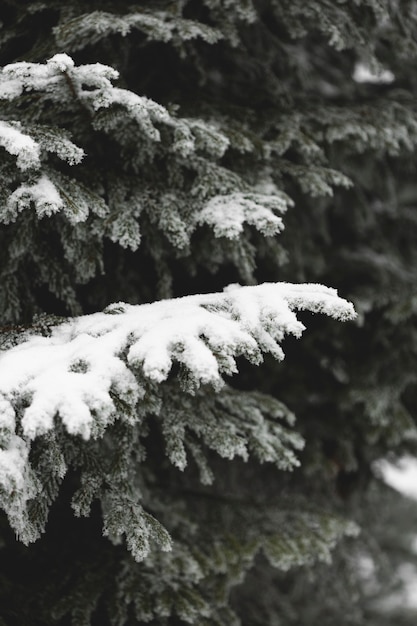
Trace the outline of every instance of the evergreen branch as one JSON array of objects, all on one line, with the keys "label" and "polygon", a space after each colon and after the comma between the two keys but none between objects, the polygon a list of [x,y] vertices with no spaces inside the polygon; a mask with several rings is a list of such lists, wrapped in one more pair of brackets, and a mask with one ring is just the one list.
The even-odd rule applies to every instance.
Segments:
[{"label": "evergreen branch", "polygon": [[54,328],[50,337],[35,337],[0,356],[0,393],[12,411],[23,395],[31,397],[22,420],[25,436],[33,438],[51,429],[55,413],[59,414],[69,432],[88,438],[96,432],[91,412],[98,413],[103,424],[113,419],[114,405],[109,393],[112,389],[133,408],[145,391],[135,376],[135,372],[156,383],[166,380],[175,361],[182,367],[187,375],[185,386],[191,392],[201,384],[210,384],[217,388],[223,385],[222,374],[231,375],[236,372],[235,357],[242,355],[254,363],[262,361],[262,351],[282,360],[284,356],[280,343],[286,334],[301,335],[304,328],[293,311],[305,309],[326,314],[340,320],[353,319],[354,313],[352,305],[338,297],[335,290],[316,285],[293,285],[286,282],[241,288],[229,288],[225,293],[192,296],[137,306],[123,304],[111,305],[104,312],[82,317]]}]

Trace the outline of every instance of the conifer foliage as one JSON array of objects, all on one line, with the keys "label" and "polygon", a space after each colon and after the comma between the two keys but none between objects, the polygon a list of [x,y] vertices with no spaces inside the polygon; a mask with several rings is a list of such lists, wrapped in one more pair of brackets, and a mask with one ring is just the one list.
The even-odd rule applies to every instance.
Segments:
[{"label": "conifer foliage", "polygon": [[30,1],[0,0],[0,539],[0,626],[188,624],[212,626],[282,624],[415,624],[411,610],[401,611],[386,598],[394,590],[404,564],[413,566],[414,505],[388,489],[375,470],[378,458],[416,452],[416,283],[415,152],[417,141],[415,98],[417,3],[413,0],[302,1],[286,0]]}]

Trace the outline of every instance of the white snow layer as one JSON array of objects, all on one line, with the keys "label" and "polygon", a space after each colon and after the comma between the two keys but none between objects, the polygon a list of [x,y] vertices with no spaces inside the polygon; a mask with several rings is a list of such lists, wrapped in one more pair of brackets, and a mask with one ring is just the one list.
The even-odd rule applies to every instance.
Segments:
[{"label": "white snow layer", "polygon": [[360,83],[383,84],[388,84],[392,83],[395,79],[395,75],[389,70],[385,69],[381,69],[377,71],[372,70],[369,66],[363,63],[359,62],[355,66],[353,75],[352,77],[355,82]]},{"label": "white snow layer", "polygon": [[393,488],[407,496],[416,500],[417,500],[417,459],[409,456],[405,456],[400,461],[395,464],[385,460],[378,461],[375,465],[376,467],[381,473],[385,482]]},{"label": "white snow layer", "polygon": [[[51,337],[35,336],[0,355],[0,440],[4,448],[0,454],[0,483],[6,491],[20,483],[29,441],[54,428],[54,420],[58,415],[68,432],[86,438],[99,436],[116,417],[117,411],[113,400],[116,396],[133,409],[145,393],[140,377],[159,383],[166,380],[174,362],[180,362],[194,384],[209,383],[218,388],[223,384],[222,373],[233,374],[236,370],[235,356],[242,355],[259,364],[263,352],[269,352],[281,360],[284,355],[279,343],[287,333],[300,336],[304,328],[293,311],[303,309],[323,313],[340,320],[353,319],[355,315],[352,304],[339,297],[334,289],[312,284],[271,283],[252,287],[229,286],[224,293],[191,296],[142,305],[114,304],[102,312],[77,318],[54,328]],[[20,414],[24,438],[18,446],[15,434],[15,413]]]},{"label": "white snow layer", "polygon": [[230,239],[237,239],[242,232],[245,223],[253,226],[265,235],[275,235],[283,229],[283,220],[274,213],[284,213],[291,202],[290,198],[277,190],[273,196],[259,193],[234,193],[227,195],[217,195],[210,199],[201,212],[198,219],[200,224],[206,223],[213,228],[216,237],[226,237]]},{"label": "white snow layer", "polygon": [[40,147],[31,137],[24,133],[18,128],[16,123],[12,124],[4,121],[0,121],[0,145],[4,147],[10,154],[17,156],[17,166],[22,170],[40,166]]},{"label": "white snow layer", "polygon": [[30,208],[33,203],[37,216],[40,218],[51,215],[59,211],[64,205],[63,201],[57,189],[50,179],[45,175],[41,175],[35,184],[21,184],[8,198],[5,212],[2,221],[7,222],[14,221],[19,213],[24,210]]}]

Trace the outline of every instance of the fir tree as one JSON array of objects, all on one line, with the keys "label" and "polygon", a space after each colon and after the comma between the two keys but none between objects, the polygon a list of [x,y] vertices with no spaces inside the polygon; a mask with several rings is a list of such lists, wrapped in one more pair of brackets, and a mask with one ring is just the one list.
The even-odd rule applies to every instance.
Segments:
[{"label": "fir tree", "polygon": [[416,507],[383,484],[374,461],[416,452],[416,295],[415,147],[417,142],[415,91],[417,3],[412,0],[358,0],[354,3],[319,0],[207,0],[22,2],[0,1],[2,28],[0,36],[0,196],[0,625],[14,625],[253,624],[413,624],[416,616],[385,601],[400,579],[401,566],[415,563],[412,545]]}]

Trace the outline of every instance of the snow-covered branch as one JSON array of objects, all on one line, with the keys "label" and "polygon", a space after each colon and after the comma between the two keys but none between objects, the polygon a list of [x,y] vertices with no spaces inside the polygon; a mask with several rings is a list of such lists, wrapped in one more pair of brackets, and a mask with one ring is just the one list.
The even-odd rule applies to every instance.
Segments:
[{"label": "snow-covered branch", "polygon": [[[125,89],[114,87],[111,81],[118,78],[119,73],[112,67],[98,63],[76,66],[72,58],[66,54],[56,54],[44,64],[20,62],[7,65],[0,72],[0,98],[11,101],[19,98],[27,92],[37,92],[44,99],[68,106],[71,101],[78,101],[90,112],[94,128],[112,132],[114,125],[120,122],[117,112],[123,111],[121,118],[125,124],[126,117],[135,122],[142,132],[144,137],[151,142],[161,142],[161,134],[158,126],[163,125],[172,129],[174,135],[172,145],[173,150],[184,156],[191,154],[204,144],[204,149],[209,153],[221,156],[229,145],[229,139],[212,125],[205,121],[173,117],[166,108],[149,98]],[[110,120],[104,117],[100,120],[96,118],[96,111],[112,108],[112,116]],[[200,139],[203,133],[205,142]],[[8,136],[7,144],[11,143]]]},{"label": "snow-covered branch", "polygon": [[98,419],[104,424],[113,420],[115,408],[112,393],[134,407],[145,391],[138,380],[143,377],[158,384],[166,380],[175,362],[179,363],[188,375],[189,391],[202,384],[210,384],[217,388],[223,385],[222,374],[230,375],[236,372],[235,357],[242,355],[254,363],[260,363],[263,353],[270,353],[281,360],[284,356],[280,343],[286,334],[301,335],[304,326],[297,318],[293,310],[305,309],[326,314],[343,321],[355,317],[352,305],[337,296],[337,291],[319,285],[278,283],[242,288],[231,286],[224,293],[192,296],[137,306],[122,304],[111,305],[104,312],[80,317],[54,328],[51,337],[35,336],[0,356],[0,395],[8,409],[7,415],[21,405],[24,397],[26,406],[21,420],[25,437],[33,438],[52,429],[55,416],[59,415],[68,432],[88,438],[98,431],[93,422]]},{"label": "snow-covered branch", "polygon": [[227,195],[217,195],[211,198],[200,213],[197,221],[201,224],[207,224],[212,227],[216,237],[226,237],[230,239],[237,239],[241,234],[245,223],[253,226],[266,236],[271,236],[283,231],[283,220],[276,213],[283,214],[287,208],[293,204],[290,198],[285,194],[277,190],[273,195],[237,192]]},{"label": "snow-covered branch", "polygon": [[[54,421],[58,416],[69,435],[77,435],[86,440],[100,437],[117,418],[133,425],[141,420],[147,400],[147,385],[156,386],[167,379],[175,362],[183,369],[182,384],[186,391],[194,393],[201,384],[209,384],[218,390],[224,383],[222,375],[236,373],[236,356],[243,356],[255,363],[262,361],[262,353],[270,353],[278,359],[285,357],[280,344],[286,334],[300,336],[304,328],[293,311],[302,309],[324,313],[338,320],[352,319],[355,315],[352,305],[338,296],[336,290],[313,284],[270,283],[252,287],[229,286],[224,293],[197,295],[136,306],[121,303],[110,305],[104,312],[83,316],[54,327],[49,337],[35,336],[0,354],[0,504],[7,513],[11,524],[24,541],[34,541],[40,532],[32,529],[27,517],[27,503],[42,487],[28,460],[33,439],[54,434]],[[299,447],[300,441],[290,438],[281,430],[277,431],[278,454],[263,448],[264,435],[248,428],[242,430],[262,461],[274,459],[287,467],[296,462],[288,448]],[[203,438],[224,456],[245,455],[232,431],[227,434],[227,445],[217,443],[211,431],[206,433],[203,427]],[[194,446],[191,453],[202,456]],[[171,458],[176,464],[180,463],[175,455]],[[181,449],[182,434],[178,441]]]}]

